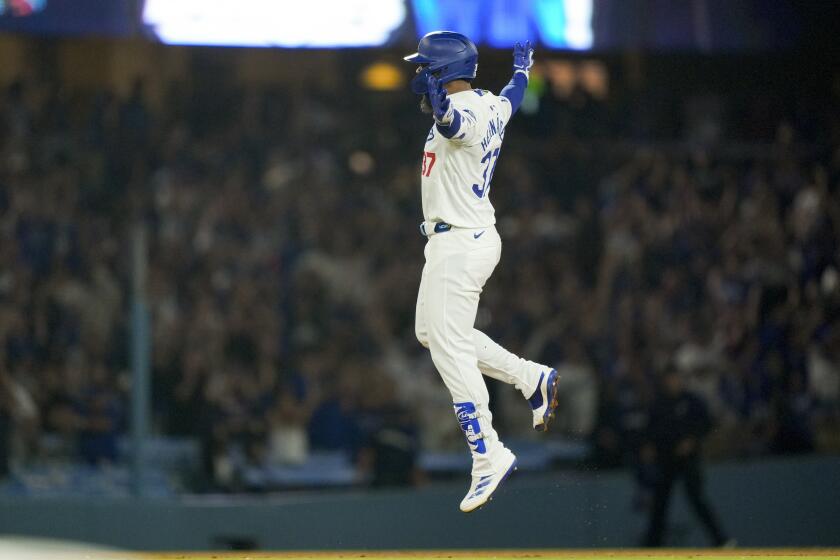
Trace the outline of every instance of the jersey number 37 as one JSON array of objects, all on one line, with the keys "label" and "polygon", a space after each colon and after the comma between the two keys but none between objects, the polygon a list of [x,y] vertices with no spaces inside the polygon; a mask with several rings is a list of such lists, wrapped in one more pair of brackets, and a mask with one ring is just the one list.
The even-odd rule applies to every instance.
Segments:
[{"label": "jersey number 37", "polygon": [[488,151],[480,161],[484,164],[483,181],[483,185],[474,184],[472,187],[473,192],[480,198],[483,198],[486,194],[493,175],[500,151],[499,146],[494,150]]},{"label": "jersey number 37", "polygon": [[436,160],[436,154],[433,152],[424,152],[423,157],[422,165],[421,176],[429,177]]}]

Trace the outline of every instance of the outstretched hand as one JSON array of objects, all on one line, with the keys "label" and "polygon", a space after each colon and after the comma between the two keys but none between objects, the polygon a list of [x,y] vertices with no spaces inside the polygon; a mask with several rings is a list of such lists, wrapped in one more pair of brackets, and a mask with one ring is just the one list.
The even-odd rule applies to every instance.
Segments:
[{"label": "outstretched hand", "polygon": [[450,101],[447,97],[447,93],[441,81],[431,74],[428,78],[428,95],[430,104],[433,110],[433,116],[438,123],[445,125],[451,123],[453,117],[453,113]]},{"label": "outstretched hand", "polygon": [[533,57],[534,49],[529,40],[524,43],[525,44],[518,42],[514,45],[513,56],[514,60],[513,64],[514,72],[523,72],[528,78],[530,69],[533,64]]}]

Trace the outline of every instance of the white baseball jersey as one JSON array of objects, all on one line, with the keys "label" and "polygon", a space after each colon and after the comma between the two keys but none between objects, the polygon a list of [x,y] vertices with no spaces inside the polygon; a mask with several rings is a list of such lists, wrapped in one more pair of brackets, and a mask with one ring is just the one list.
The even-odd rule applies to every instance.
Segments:
[{"label": "white baseball jersey", "polygon": [[472,228],[488,227],[495,224],[495,211],[488,197],[492,177],[500,152],[506,125],[511,116],[512,108],[509,99],[484,90],[470,90],[451,94],[448,98],[461,117],[461,127],[451,139],[446,138],[433,124],[426,141],[421,172],[422,205],[425,221],[445,221],[455,227]]}]

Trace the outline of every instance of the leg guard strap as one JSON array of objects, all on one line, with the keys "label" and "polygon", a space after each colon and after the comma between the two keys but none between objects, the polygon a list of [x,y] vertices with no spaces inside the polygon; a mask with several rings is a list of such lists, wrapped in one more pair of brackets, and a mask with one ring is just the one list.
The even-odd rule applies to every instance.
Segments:
[{"label": "leg guard strap", "polygon": [[455,412],[461,428],[464,432],[468,443],[473,451],[482,454],[486,453],[487,449],[484,440],[485,434],[482,432],[480,420],[481,415],[477,411],[474,403],[470,402],[464,402],[460,403],[454,403]]}]

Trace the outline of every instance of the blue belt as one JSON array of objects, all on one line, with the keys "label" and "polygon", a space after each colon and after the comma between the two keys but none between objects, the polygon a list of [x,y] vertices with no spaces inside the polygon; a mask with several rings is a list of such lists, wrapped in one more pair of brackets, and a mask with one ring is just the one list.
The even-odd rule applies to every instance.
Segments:
[{"label": "blue belt", "polygon": [[428,237],[431,235],[445,232],[450,231],[452,227],[450,224],[443,222],[435,222],[432,233],[427,233],[427,222],[422,222],[419,227],[420,231],[423,236]]}]

